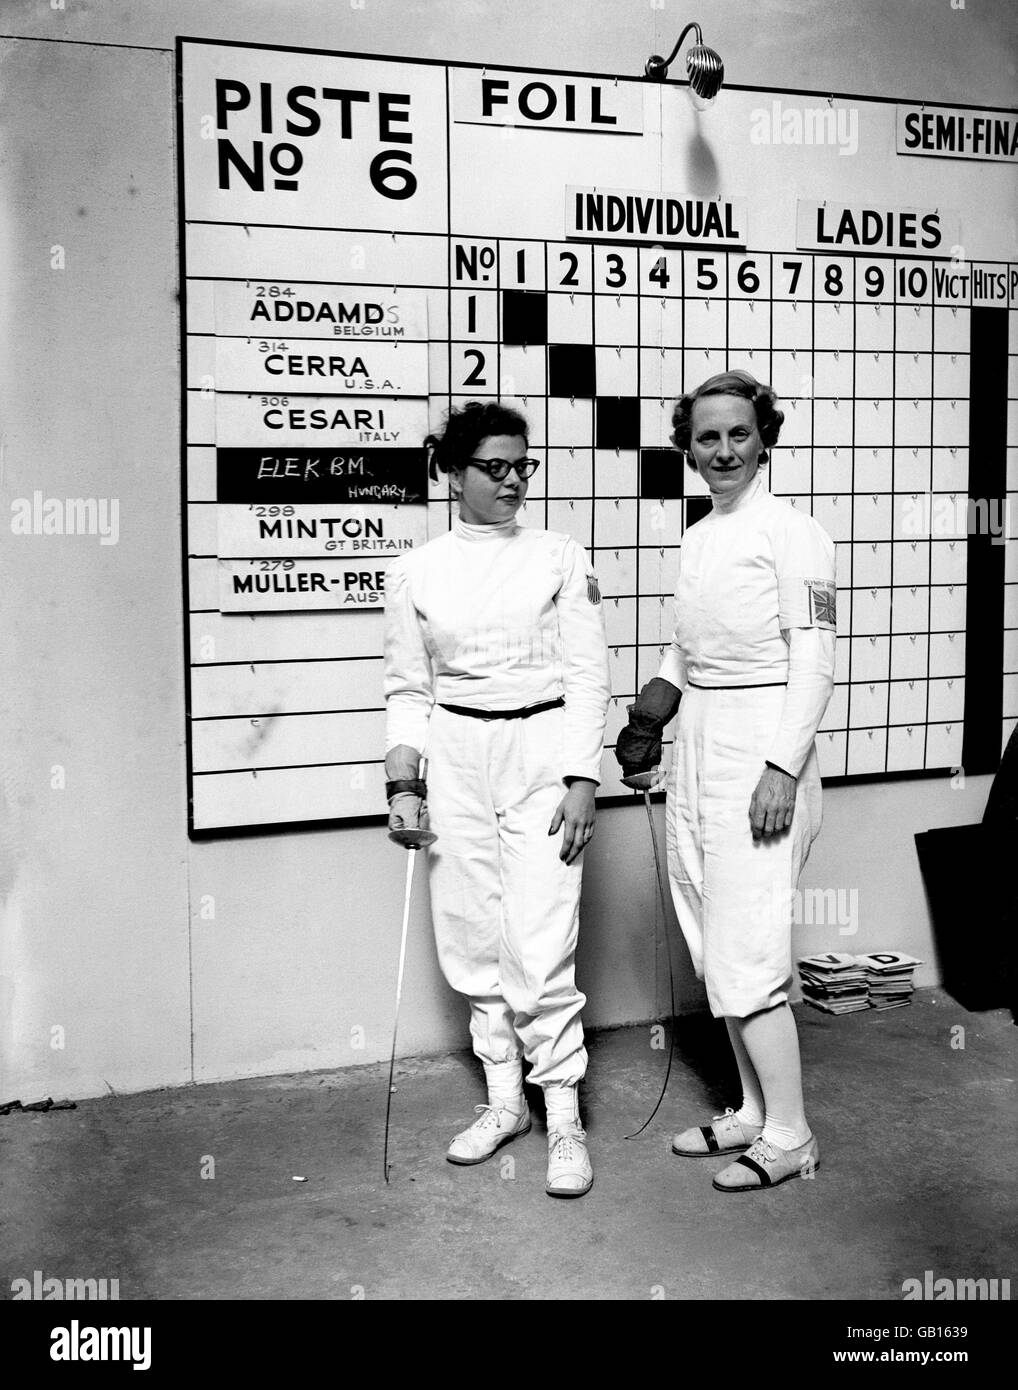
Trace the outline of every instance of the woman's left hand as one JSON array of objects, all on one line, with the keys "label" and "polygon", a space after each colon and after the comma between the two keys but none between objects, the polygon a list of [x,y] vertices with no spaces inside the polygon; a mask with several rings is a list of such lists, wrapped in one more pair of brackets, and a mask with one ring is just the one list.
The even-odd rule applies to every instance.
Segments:
[{"label": "woman's left hand", "polygon": [[767,766],[760,778],[751,799],[749,814],[754,841],[780,833],[792,824],[796,800],[797,780],[789,774],[775,767]]},{"label": "woman's left hand", "polygon": [[559,857],[569,865],[575,860],[592,837],[595,819],[595,797],[596,783],[587,779],[578,778],[573,780],[553,816],[548,834],[553,835],[564,826],[563,841]]}]

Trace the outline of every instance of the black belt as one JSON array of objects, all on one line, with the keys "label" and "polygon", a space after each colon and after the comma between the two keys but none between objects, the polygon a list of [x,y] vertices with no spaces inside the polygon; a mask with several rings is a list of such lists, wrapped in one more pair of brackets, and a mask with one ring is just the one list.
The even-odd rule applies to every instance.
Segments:
[{"label": "black belt", "polygon": [[439,707],[455,714],[487,720],[524,718],[553,709],[564,707],[565,698],[561,696],[556,699],[521,708],[493,711],[440,703]]},{"label": "black belt", "polygon": [[706,686],[699,685],[687,679],[687,686],[698,689],[705,690],[739,690],[761,688],[782,688],[787,686],[787,681],[783,682],[771,682],[740,685]]}]

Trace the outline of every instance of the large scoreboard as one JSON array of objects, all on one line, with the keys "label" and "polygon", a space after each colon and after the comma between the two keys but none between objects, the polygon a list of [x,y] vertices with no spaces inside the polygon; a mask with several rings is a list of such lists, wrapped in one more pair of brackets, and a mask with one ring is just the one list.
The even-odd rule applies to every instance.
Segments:
[{"label": "large scoreboard", "polygon": [[638,688],[655,673],[672,630],[672,598],[683,531],[710,509],[705,487],[668,443],[674,398],[716,372],[738,366],[775,385],[787,418],[769,467],[770,489],[819,519],[837,544],[839,596],[836,689],[817,741],[824,779],[993,770],[1018,712],[1018,260],[1015,244],[1015,113],[726,88],[711,111],[695,111],[684,84],[179,39],[178,44],[189,783],[193,833],[350,821],[383,811],[382,633],[387,561],[449,527],[448,485],[429,480],[421,440],[454,403],[497,397],[518,407],[530,424],[530,451],[541,459],[520,521],[574,535],[590,552],[605,600],[613,689],[601,796],[625,795],[610,748]]}]

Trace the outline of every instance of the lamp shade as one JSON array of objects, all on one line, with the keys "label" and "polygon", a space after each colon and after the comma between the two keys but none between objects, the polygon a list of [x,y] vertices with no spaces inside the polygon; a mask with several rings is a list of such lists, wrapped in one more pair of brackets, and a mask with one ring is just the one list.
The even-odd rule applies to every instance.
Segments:
[{"label": "lamp shade", "polygon": [[701,43],[690,48],[686,57],[687,73],[691,91],[705,104],[712,102],[721,89],[724,78],[724,65],[718,53]]}]

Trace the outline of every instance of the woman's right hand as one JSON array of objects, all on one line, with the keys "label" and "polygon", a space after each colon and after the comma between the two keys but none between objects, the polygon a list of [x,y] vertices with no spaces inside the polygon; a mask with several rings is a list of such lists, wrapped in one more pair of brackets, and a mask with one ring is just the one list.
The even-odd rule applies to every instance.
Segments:
[{"label": "woman's right hand", "polygon": [[409,745],[401,744],[390,750],[385,757],[385,775],[388,790],[389,818],[388,825],[390,831],[411,830],[428,830],[427,787],[420,777],[421,752]]},{"label": "woman's right hand", "polygon": [[752,834],[754,841],[780,834],[790,827],[794,816],[797,788],[797,779],[780,768],[767,764],[752,795],[749,812]]},{"label": "woman's right hand", "polygon": [[389,814],[388,827],[390,831],[411,830],[426,830],[430,829],[427,803],[425,798],[408,793],[398,793],[389,801]]}]

